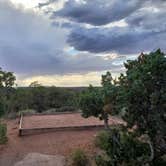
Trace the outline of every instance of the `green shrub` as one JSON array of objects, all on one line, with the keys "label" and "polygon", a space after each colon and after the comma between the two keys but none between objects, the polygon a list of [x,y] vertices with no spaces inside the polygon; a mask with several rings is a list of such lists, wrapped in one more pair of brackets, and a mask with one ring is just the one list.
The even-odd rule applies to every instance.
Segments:
[{"label": "green shrub", "polygon": [[166,154],[162,156],[156,160],[155,161],[154,165],[159,166],[165,166],[166,164]]},{"label": "green shrub", "polygon": [[84,151],[80,149],[78,149],[74,151],[71,156],[72,160],[72,165],[75,166],[87,166],[88,162],[88,160],[86,155]]},{"label": "green shrub", "polygon": [[98,133],[95,139],[95,145],[101,149],[105,149],[108,145],[109,137],[109,133],[106,131],[102,131]]},{"label": "green shrub", "polygon": [[59,108],[57,108],[57,112],[74,112],[78,110],[75,108],[76,107],[71,106],[63,106]]},{"label": "green shrub", "polygon": [[1,118],[4,114],[4,103],[3,105],[0,101],[0,116]]},{"label": "green shrub", "polygon": [[32,109],[27,109],[19,111],[17,115],[20,116],[21,114],[26,115],[31,115],[32,113],[32,115],[36,113],[36,111]]},{"label": "green shrub", "polygon": [[0,122],[0,144],[5,144],[7,141],[7,125],[5,124],[1,124]]},{"label": "green shrub", "polygon": [[47,110],[43,113],[48,114],[53,114],[57,112],[57,109],[55,108],[51,108]]},{"label": "green shrub", "polygon": [[105,154],[101,155],[97,155],[95,158],[95,161],[97,166],[109,166],[111,161],[110,162],[110,158]]},{"label": "green shrub", "polygon": [[148,162],[150,155],[150,150],[149,145],[138,140],[137,137],[134,136],[133,133],[129,133],[129,132],[125,130],[113,129],[112,130],[106,133],[100,133],[97,137],[97,142],[101,149],[104,150],[105,154],[103,156],[103,154],[96,157],[96,164],[99,166],[110,166],[114,165],[119,166],[123,165],[124,166],[134,166],[132,165],[141,166],[145,164],[143,163],[148,163]]}]

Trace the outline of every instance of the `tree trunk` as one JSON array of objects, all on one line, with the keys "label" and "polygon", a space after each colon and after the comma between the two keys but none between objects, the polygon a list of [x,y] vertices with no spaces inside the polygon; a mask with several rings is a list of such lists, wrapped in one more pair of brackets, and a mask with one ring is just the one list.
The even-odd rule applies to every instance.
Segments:
[{"label": "tree trunk", "polygon": [[104,125],[106,130],[109,129],[109,125],[108,121],[109,119],[108,118],[108,114],[106,113],[104,113],[103,117],[104,121]]},{"label": "tree trunk", "polygon": [[154,158],[154,151],[151,141],[148,141],[149,146],[150,148],[151,154],[149,159],[150,163]]}]

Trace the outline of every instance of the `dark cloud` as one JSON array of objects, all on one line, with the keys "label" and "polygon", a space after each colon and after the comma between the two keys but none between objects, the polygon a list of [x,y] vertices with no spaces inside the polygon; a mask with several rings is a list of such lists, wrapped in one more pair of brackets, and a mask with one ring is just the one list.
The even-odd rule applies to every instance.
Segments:
[{"label": "dark cloud", "polygon": [[86,0],[82,1],[70,0],[71,1],[67,1],[62,9],[58,11],[53,12],[52,17],[52,19],[56,18],[57,16],[67,18],[73,21],[95,25],[102,25],[107,24],[111,22],[116,21],[123,19],[132,13],[136,10],[142,5],[143,1],[144,0],[126,0],[128,1],[120,0]]},{"label": "dark cloud", "polygon": [[[6,0],[0,0],[0,66],[8,70],[14,71],[18,74],[29,75],[60,74],[81,73],[93,71],[110,70],[114,72],[119,72],[122,68],[122,62],[130,57],[134,54],[138,54],[143,51],[151,51],[160,47],[161,49],[166,50],[165,42],[166,36],[166,1],[162,0],[130,0],[126,1],[122,0],[68,0],[61,9],[52,13],[52,20],[49,19],[31,11],[24,11],[17,7],[17,9]],[[106,24],[118,21],[122,19],[127,23],[126,26],[103,26]],[[44,3],[38,5],[40,10],[55,2],[54,0],[49,0]],[[119,54],[114,58],[105,58],[105,53],[109,54],[114,53]],[[76,49],[74,54],[67,49],[70,45]],[[87,23],[92,25],[83,24],[81,23]]]},{"label": "dark cloud", "polygon": [[145,9],[147,8],[138,11],[134,13],[129,17],[126,20],[127,23],[131,26],[136,27],[134,28],[139,27],[153,31],[157,32],[166,31],[166,7],[164,8],[155,8]]},{"label": "dark cloud", "polygon": [[40,16],[32,12],[23,11],[19,9],[17,9],[9,3],[4,1],[2,4],[0,1],[0,66],[6,70],[10,70],[17,73],[17,74],[30,75],[58,74],[78,73],[111,69],[113,70],[117,68],[117,66],[113,66],[111,60],[104,60],[103,58],[90,53],[77,53],[77,55],[71,55],[69,51],[64,52],[64,48],[69,46],[66,44],[66,39],[68,32],[62,28],[56,28],[51,25],[49,20]]},{"label": "dark cloud", "polygon": [[[122,27],[124,28],[119,27],[115,27],[113,28],[90,28],[92,29],[86,28],[81,28],[73,29],[68,39],[68,42],[78,50],[83,51],[87,51],[96,53],[107,52],[111,52],[111,51],[120,53],[121,54],[130,54],[137,53],[145,49],[145,52],[150,47],[148,44],[149,42],[159,35],[164,35],[159,33],[141,29],[137,29],[128,27]],[[158,43],[157,44],[155,40],[153,46],[156,44],[156,46],[160,46],[160,42]],[[147,41],[145,46],[140,43]]]},{"label": "dark cloud", "polygon": [[[68,38],[68,42],[69,42],[71,46],[75,47],[75,49],[82,51],[87,51],[95,53],[108,52],[116,52],[120,54],[135,54],[144,51],[151,51],[158,48],[163,48],[161,49],[166,50],[166,46],[164,45],[165,41],[166,31],[166,1],[161,0],[157,1],[151,0],[145,0],[143,6],[136,10],[131,13],[126,18],[126,15],[124,19],[128,25],[124,27],[114,27],[106,28],[102,27],[92,28],[78,27],[73,27],[71,33]],[[118,21],[118,19],[115,20]]]},{"label": "dark cloud", "polygon": [[40,8],[45,7],[43,6],[47,6],[52,2],[47,1],[49,2],[41,3],[39,3],[37,7]]},{"label": "dark cloud", "polygon": [[[68,43],[76,49],[80,51],[88,51],[93,53],[112,52],[116,52],[122,54],[134,54],[138,53],[142,51],[150,51],[159,47],[166,51],[166,46],[164,46],[164,39],[166,31],[166,0],[130,0],[126,1],[122,0],[69,0],[64,4],[63,8],[57,11],[53,12],[52,18],[54,21],[58,17],[68,19],[63,22],[61,22],[60,26],[72,30],[68,37]],[[128,25],[125,27],[104,28],[103,25],[107,24],[112,22],[121,20],[122,18]],[[97,26],[99,27],[95,28],[96,27],[87,28],[80,23],[86,23]],[[53,25],[58,27],[58,23],[55,21]]]},{"label": "dark cloud", "polygon": [[38,8],[42,8],[51,4],[59,1],[60,0],[47,0],[46,2],[38,3],[38,7],[37,5]]}]

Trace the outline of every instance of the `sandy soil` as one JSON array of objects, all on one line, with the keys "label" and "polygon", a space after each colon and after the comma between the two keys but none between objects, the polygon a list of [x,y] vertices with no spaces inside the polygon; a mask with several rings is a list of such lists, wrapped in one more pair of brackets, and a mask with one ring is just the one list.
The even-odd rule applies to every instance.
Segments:
[{"label": "sandy soil", "polygon": [[[68,156],[75,149],[80,148],[84,149],[87,153],[91,154],[95,153],[96,149],[93,142],[96,134],[99,130],[95,129],[91,130],[77,131],[61,131],[50,133],[46,133],[38,135],[33,135],[18,137],[19,118],[15,120],[6,121],[8,130],[8,143],[5,145],[0,145],[0,166],[13,166],[17,162],[23,159],[27,154],[32,153],[37,153],[51,155],[59,155]],[[70,115],[60,116],[62,117],[56,116],[36,116],[24,117],[24,127],[31,127],[52,126],[57,125],[55,126],[81,125],[85,125],[86,123],[91,124],[99,124],[103,123],[95,118],[85,119],[81,118],[79,114],[75,115],[75,114]],[[119,124],[119,120],[114,118],[109,121],[113,124],[118,122]]]},{"label": "sandy soil", "polygon": [[36,152],[38,153],[52,155],[61,155],[68,156],[74,149],[78,148],[82,148],[89,153],[93,153],[95,152],[95,148],[93,142],[95,136],[97,132],[97,130],[84,131],[67,131],[63,132],[63,131],[51,133],[47,133],[38,135],[34,135],[19,137],[18,134],[18,119],[16,120],[11,120],[7,122],[8,128],[8,142],[5,146],[0,145],[0,166],[12,166],[18,161],[23,159],[26,154]]},{"label": "sandy soil", "polygon": [[[101,125],[101,127],[104,123],[104,122],[95,117],[83,118],[80,113],[75,113],[73,114],[67,114],[49,115],[41,115],[27,116],[23,117],[22,128],[38,128],[60,127],[84,126]],[[109,124],[113,124],[122,123],[122,121],[117,118],[113,117],[110,117],[109,120]]]}]

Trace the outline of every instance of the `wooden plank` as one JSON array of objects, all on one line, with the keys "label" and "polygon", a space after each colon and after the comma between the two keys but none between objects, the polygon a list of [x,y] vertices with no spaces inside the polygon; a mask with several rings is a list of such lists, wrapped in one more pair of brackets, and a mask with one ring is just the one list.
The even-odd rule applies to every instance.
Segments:
[{"label": "wooden plank", "polygon": [[23,135],[22,134],[22,124],[23,120],[23,116],[22,113],[20,117],[19,130],[19,136]]},{"label": "wooden plank", "polygon": [[33,128],[29,129],[21,128],[20,131],[20,136],[29,135],[38,134],[50,132],[65,131],[76,131],[85,130],[100,129],[104,129],[104,126],[102,125],[92,125],[94,126],[90,125],[92,126],[80,126],[64,127],[60,127],[44,128]]}]

